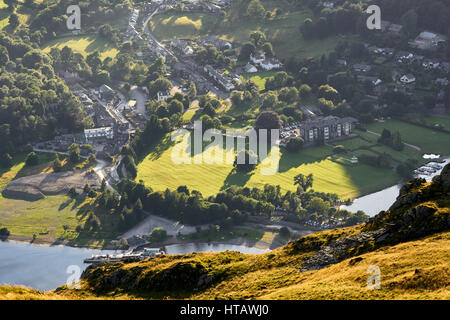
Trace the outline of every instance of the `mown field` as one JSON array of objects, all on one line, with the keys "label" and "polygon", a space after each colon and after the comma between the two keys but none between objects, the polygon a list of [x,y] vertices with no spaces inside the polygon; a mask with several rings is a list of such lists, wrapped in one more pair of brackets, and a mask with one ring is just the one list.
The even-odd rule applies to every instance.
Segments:
[{"label": "mown field", "polygon": [[259,88],[261,91],[265,90],[265,86],[267,78],[269,78],[273,77],[276,73],[277,72],[270,71],[268,72],[246,73],[242,74],[241,77],[242,78],[246,80],[250,80],[254,82]]},{"label": "mown field", "polygon": [[[205,13],[163,13],[152,18],[149,26],[155,36],[161,40],[170,40],[175,37],[180,38],[194,38],[201,35],[216,35],[226,40],[243,44],[249,40],[249,32],[256,30],[263,31],[273,46],[276,55],[283,59],[293,57],[304,58],[318,56],[331,52],[339,41],[339,37],[332,37],[322,40],[305,40],[300,32],[300,27],[306,17],[311,17],[311,11],[294,9],[282,2],[274,4],[270,1],[261,1],[266,9],[272,11],[274,17],[269,20],[256,18],[240,17],[241,13],[246,11],[245,5],[238,2],[234,2],[228,14],[222,22],[216,16]],[[275,16],[276,5],[282,8],[281,14]]]},{"label": "mown field", "polygon": [[75,35],[57,39],[47,43],[42,46],[42,50],[47,53],[50,52],[51,48],[57,47],[57,48],[61,49],[66,46],[70,47],[73,51],[80,53],[84,56],[86,56],[96,51],[99,51],[102,60],[108,57],[113,58],[119,53],[118,49],[110,42],[106,40],[99,36],[93,35],[81,35],[75,36]]},{"label": "mown field", "polygon": [[[194,164],[194,159],[201,157],[205,162],[214,157],[213,148],[205,148],[202,154],[198,154],[190,157],[192,164],[176,164],[171,157],[177,144],[170,143],[170,136],[163,141],[138,165],[138,172],[137,181],[142,180],[155,190],[174,189],[181,185],[187,185],[189,188],[199,190],[206,196],[214,194],[233,185],[256,187],[261,187],[266,184],[279,185],[284,191],[297,189],[293,183],[294,176],[300,173],[314,175],[314,189],[318,191],[337,193],[342,199],[353,198],[382,189],[384,187],[395,184],[399,178],[392,170],[374,168],[361,164],[352,165],[347,161],[333,156],[333,149],[329,146],[325,146],[309,148],[293,154],[282,149],[280,152],[278,173],[274,175],[263,175],[260,169],[268,165],[267,159],[249,174],[238,173],[234,169],[232,164]],[[234,150],[228,152],[234,158]],[[214,148],[220,152],[221,148]]]},{"label": "mown field", "polygon": [[450,155],[450,134],[437,131],[397,120],[388,120],[384,122],[376,122],[367,126],[368,130],[381,134],[385,128],[392,132],[399,131],[404,142],[420,147],[422,153],[437,153],[443,155]]}]

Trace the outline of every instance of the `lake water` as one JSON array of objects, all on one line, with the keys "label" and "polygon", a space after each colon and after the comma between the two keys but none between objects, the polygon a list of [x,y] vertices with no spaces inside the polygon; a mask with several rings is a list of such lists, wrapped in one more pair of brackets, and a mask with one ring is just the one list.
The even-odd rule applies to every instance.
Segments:
[{"label": "lake water", "polygon": [[[354,200],[353,204],[349,206],[341,206],[341,209],[345,209],[349,211],[354,212],[361,210],[371,217],[377,215],[380,211],[387,210],[395,201],[403,184],[398,184],[375,193],[370,194]],[[416,177],[424,178],[428,181],[431,181],[432,178],[440,173],[442,169],[430,175],[416,175]],[[444,163],[437,163],[438,164],[443,167],[450,162],[450,158],[444,159]],[[425,155],[424,158],[428,159],[435,158],[436,155]],[[437,162],[429,162],[431,163],[435,163]]]},{"label": "lake water", "polygon": [[[71,275],[76,277],[73,281],[77,280],[82,271],[84,271],[88,265],[83,263],[84,259],[90,257],[95,254],[103,254],[114,253],[114,251],[105,251],[82,248],[77,248],[61,246],[53,246],[35,245],[23,242],[8,241],[4,242],[0,241],[0,284],[22,285],[41,290],[52,290],[66,283],[67,280]],[[238,251],[244,253],[262,253],[268,251],[259,249],[236,245],[214,244],[183,244],[167,246],[166,249],[168,254],[187,254],[193,252],[213,252],[229,250]],[[76,266],[80,273],[77,278],[73,272],[67,273],[69,266]]]}]

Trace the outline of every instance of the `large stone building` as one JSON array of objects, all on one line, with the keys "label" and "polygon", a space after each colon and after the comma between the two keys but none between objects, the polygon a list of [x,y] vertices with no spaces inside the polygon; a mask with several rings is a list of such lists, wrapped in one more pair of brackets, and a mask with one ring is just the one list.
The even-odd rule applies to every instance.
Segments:
[{"label": "large stone building", "polygon": [[357,119],[350,117],[341,118],[333,116],[329,116],[325,117],[318,117],[292,125],[283,128],[281,135],[281,144],[285,144],[294,136],[300,137],[304,140],[306,144],[310,144],[321,141],[328,141],[338,139],[350,135],[353,131],[358,121]]}]

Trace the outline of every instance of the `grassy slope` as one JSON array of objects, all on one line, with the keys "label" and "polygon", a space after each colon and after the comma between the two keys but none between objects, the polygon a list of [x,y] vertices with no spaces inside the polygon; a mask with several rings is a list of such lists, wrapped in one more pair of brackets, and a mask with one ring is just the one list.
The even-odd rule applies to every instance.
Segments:
[{"label": "grassy slope", "polygon": [[[235,172],[232,165],[222,164],[207,165],[185,164],[177,165],[172,160],[172,151],[174,147],[166,142],[162,143],[156,148],[138,165],[138,174],[137,181],[142,180],[156,190],[163,190],[167,188],[174,189],[181,185],[186,185],[193,189],[199,190],[205,195],[213,194],[232,185],[247,186],[262,186],[266,184],[280,185],[283,190],[295,190],[293,183],[294,176],[300,173],[306,174],[313,173],[314,177],[314,189],[318,191],[336,193],[345,199],[376,191],[396,183],[399,177],[389,169],[377,169],[362,164],[354,165],[330,157],[333,153],[332,148],[327,146],[308,148],[296,154],[281,151],[280,165],[278,175],[262,175],[259,167],[253,172],[247,175]],[[207,158],[204,151],[203,159]]]},{"label": "grassy slope", "polygon": [[114,58],[117,54],[119,52],[117,48],[108,41],[104,39],[99,36],[91,35],[82,35],[78,36],[71,36],[57,39],[45,44],[42,48],[43,51],[48,53],[54,47],[61,49],[65,46],[68,46],[76,52],[81,53],[84,57],[96,51],[100,52],[101,59],[104,59],[108,57]]},{"label": "grassy slope", "polygon": [[[233,42],[244,43],[248,41],[250,32],[256,30],[260,30],[266,33],[268,39],[273,45],[276,54],[281,58],[288,58],[292,57],[305,58],[313,56],[318,56],[328,53],[333,50],[339,40],[339,37],[331,37],[324,40],[314,40],[308,41],[304,39],[299,30],[299,29],[305,18],[310,17],[311,13],[306,10],[294,10],[283,2],[278,2],[276,5],[281,7],[283,11],[281,15],[270,20],[258,19],[248,19],[248,18],[236,20],[238,15],[246,10],[242,4],[236,1],[232,5],[231,11],[223,23],[216,25],[210,33]],[[164,13],[154,17],[151,22],[150,27],[156,37],[162,40],[169,40],[174,37],[185,38],[191,38],[201,35],[207,34],[204,28],[205,25],[211,25],[215,22],[216,17],[209,14],[191,13]],[[262,1],[267,10],[275,10],[274,4],[269,1]]]}]

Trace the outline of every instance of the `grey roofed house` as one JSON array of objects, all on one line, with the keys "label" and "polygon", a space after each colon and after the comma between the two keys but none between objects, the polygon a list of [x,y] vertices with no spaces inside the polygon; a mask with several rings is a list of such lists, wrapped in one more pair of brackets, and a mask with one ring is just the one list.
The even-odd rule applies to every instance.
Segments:
[{"label": "grey roofed house", "polygon": [[100,96],[101,94],[102,99],[110,99],[114,98],[115,94],[115,91],[111,88],[105,84],[101,85],[99,89]]},{"label": "grey roofed house", "polygon": [[353,64],[353,69],[358,72],[368,72],[373,68],[369,65],[363,64],[355,64],[354,66]]},{"label": "grey roofed house", "polygon": [[410,41],[409,44],[412,47],[417,49],[428,50],[436,50],[440,44],[445,42],[449,39],[444,35],[435,33],[427,31],[423,31],[416,37],[414,41]]},{"label": "grey roofed house", "polygon": [[200,37],[200,41],[203,45],[207,44],[211,44],[214,46],[219,50],[233,49],[232,48],[232,44],[229,42],[225,40],[218,38],[214,36],[202,36],[204,37]]}]

